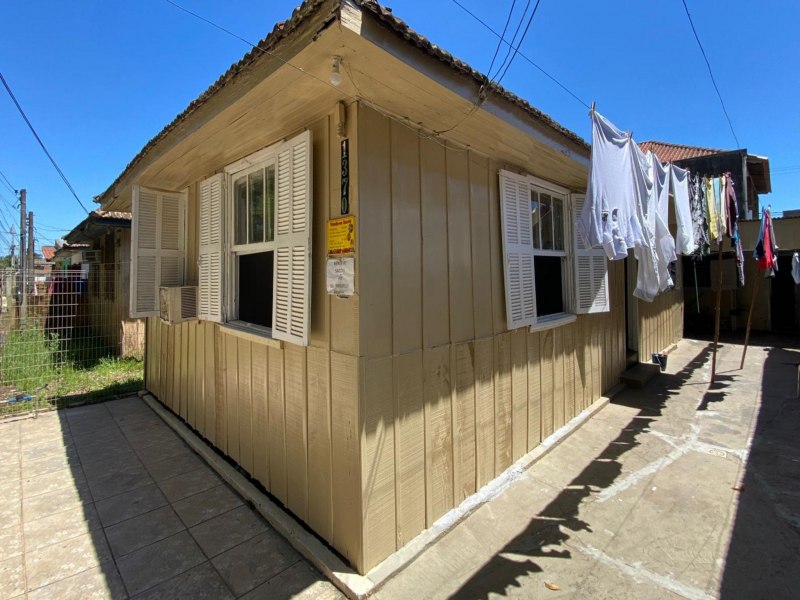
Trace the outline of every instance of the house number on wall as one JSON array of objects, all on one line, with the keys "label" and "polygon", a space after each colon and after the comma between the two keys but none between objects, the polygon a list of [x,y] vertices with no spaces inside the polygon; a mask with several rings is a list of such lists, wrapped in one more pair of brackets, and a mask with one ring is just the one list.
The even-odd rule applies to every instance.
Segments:
[{"label": "house number on wall", "polygon": [[344,138],[341,142],[341,215],[347,215],[349,212],[349,140]]}]

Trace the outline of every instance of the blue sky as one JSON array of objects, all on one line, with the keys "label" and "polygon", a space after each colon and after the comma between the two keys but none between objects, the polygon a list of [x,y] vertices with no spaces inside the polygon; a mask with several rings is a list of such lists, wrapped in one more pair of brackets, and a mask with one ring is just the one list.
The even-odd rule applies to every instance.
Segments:
[{"label": "blue sky", "polygon": [[[91,197],[104,191],[145,143],[249,49],[244,44],[160,0],[123,1],[3,0],[0,4],[0,68],[41,137],[87,206],[94,207]],[[542,0],[521,51],[587,102],[596,100],[598,110],[641,142],[650,139],[725,149],[736,146],[679,0],[655,2],[628,1]],[[742,147],[771,159],[773,193],[763,199],[777,211],[800,207],[800,112],[797,108],[800,2],[768,0],[758,3],[730,0],[721,5],[709,0],[687,0]],[[36,213],[38,244],[50,243],[78,223],[85,215],[52,168],[6,94],[0,88],[0,169],[15,187],[28,189],[29,209]],[[451,0],[398,0],[385,3],[420,33],[485,73],[498,40]],[[287,19],[298,0],[177,0],[182,4],[253,42],[263,37],[277,21]],[[501,83],[588,140],[591,125],[585,108],[518,56]],[[499,32],[503,27],[513,0],[459,0]],[[0,183],[0,229],[18,221],[12,193]],[[8,233],[0,234],[0,254],[6,254]],[[517,18],[526,1],[517,0]]]}]

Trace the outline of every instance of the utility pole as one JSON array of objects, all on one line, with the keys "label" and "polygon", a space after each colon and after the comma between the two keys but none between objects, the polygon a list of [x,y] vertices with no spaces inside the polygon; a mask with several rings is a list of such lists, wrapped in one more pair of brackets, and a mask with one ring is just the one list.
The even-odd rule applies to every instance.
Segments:
[{"label": "utility pole", "polygon": [[26,261],[28,273],[27,278],[29,290],[26,287],[26,292],[32,291],[35,285],[35,270],[34,247],[35,243],[34,232],[34,214],[32,211],[28,213],[28,238],[27,257]]},{"label": "utility pole", "polygon": [[9,232],[11,237],[10,256],[10,264],[9,266],[13,269],[15,266],[15,251],[16,233],[13,223]]},{"label": "utility pole", "polygon": [[26,275],[26,210],[26,189],[20,189],[20,237],[19,254],[20,260],[18,282],[17,297],[18,315],[20,324],[24,324],[26,313],[26,302],[27,304],[26,293],[27,284]]}]

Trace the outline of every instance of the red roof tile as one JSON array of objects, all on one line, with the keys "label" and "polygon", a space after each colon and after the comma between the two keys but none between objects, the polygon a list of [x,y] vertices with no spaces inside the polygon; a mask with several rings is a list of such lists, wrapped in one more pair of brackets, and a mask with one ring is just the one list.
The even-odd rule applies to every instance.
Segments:
[{"label": "red roof tile", "polygon": [[716,149],[676,144],[654,141],[646,141],[639,143],[640,149],[645,153],[649,151],[653,153],[663,162],[673,162],[679,160],[727,152],[727,150]]},{"label": "red roof tile", "polygon": [[42,255],[47,262],[53,260],[54,256],[56,250],[54,246],[41,246],[41,251]]}]

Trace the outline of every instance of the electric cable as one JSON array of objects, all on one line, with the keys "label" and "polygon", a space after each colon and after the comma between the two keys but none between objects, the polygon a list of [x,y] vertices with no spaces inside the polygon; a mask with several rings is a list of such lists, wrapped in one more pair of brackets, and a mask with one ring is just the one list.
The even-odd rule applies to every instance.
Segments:
[{"label": "electric cable", "polygon": [[[521,51],[518,52],[519,56],[544,75],[574,99],[588,109],[591,108],[589,104],[583,100],[557,79],[552,75],[546,71]],[[451,0],[454,4],[460,8],[490,32],[508,45],[508,41],[483,20],[466,7],[458,0]]]},{"label": "electric cable", "polygon": [[693,33],[704,59],[714,88],[718,97],[723,111],[726,118],[732,134],[736,142],[737,148],[740,148],[741,146],[735,132],[729,115],[713,74],[711,66],[696,29],[687,5],[685,0],[681,0],[683,5]]},{"label": "electric cable", "polygon": [[2,73],[0,71],[0,80],[26,123],[44,152],[57,172],[80,206],[88,215],[89,212],[81,201],[73,187],[46,147],[25,113]]},{"label": "electric cable", "polygon": [[487,79],[489,79],[496,59],[502,46],[504,39],[506,33],[512,17],[516,4],[516,0],[513,0],[504,28],[496,47],[494,54],[490,63],[489,67],[486,72]]},{"label": "electric cable", "polygon": [[537,1],[527,23],[519,42],[514,50],[514,53],[505,68],[501,76],[497,79],[496,84],[499,86],[510,68],[520,49],[528,32],[534,17],[540,5],[541,0],[537,0]]},{"label": "electric cable", "polygon": [[531,0],[527,0],[525,7],[518,23],[516,27],[510,44],[508,44],[508,48],[502,62],[500,66],[495,74],[495,78],[503,69],[507,62],[516,42],[517,36],[522,25],[525,19],[525,16],[530,6]]},{"label": "electric cable", "polygon": [[15,196],[19,193],[17,189],[13,186],[5,175],[1,170],[0,173],[0,179],[8,188]]}]

